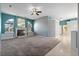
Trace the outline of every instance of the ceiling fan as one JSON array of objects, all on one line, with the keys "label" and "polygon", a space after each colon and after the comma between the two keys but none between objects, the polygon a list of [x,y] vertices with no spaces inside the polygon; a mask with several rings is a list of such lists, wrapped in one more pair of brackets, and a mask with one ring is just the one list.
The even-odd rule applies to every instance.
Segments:
[{"label": "ceiling fan", "polygon": [[34,14],[38,15],[43,12],[38,10],[39,9],[33,8],[32,10],[32,14],[30,15],[34,15]]}]

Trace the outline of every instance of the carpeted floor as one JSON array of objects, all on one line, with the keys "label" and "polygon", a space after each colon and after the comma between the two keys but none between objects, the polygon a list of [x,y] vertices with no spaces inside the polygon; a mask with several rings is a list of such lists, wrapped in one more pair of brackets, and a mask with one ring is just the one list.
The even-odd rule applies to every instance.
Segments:
[{"label": "carpeted floor", "polygon": [[35,36],[33,37],[28,37],[30,38],[25,37],[13,39],[7,40],[2,40],[1,43],[1,55],[4,56],[43,56],[56,46],[59,42],[58,40],[50,37],[43,37],[39,36]]}]

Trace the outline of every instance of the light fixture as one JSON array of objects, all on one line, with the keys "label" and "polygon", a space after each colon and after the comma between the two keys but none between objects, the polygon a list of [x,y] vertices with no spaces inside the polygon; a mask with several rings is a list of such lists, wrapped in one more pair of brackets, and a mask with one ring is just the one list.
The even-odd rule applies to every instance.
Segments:
[{"label": "light fixture", "polygon": [[32,12],[31,15],[39,15],[39,14],[43,12],[41,11],[40,10],[36,8],[32,8]]}]

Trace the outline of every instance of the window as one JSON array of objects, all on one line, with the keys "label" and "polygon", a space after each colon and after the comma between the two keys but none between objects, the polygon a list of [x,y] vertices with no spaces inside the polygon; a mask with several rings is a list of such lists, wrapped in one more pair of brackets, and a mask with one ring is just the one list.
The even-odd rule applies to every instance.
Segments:
[{"label": "window", "polygon": [[5,32],[13,32],[14,24],[14,19],[8,19],[5,23]]},{"label": "window", "polygon": [[32,32],[32,26],[31,22],[28,21],[27,28],[28,28],[28,32]]}]

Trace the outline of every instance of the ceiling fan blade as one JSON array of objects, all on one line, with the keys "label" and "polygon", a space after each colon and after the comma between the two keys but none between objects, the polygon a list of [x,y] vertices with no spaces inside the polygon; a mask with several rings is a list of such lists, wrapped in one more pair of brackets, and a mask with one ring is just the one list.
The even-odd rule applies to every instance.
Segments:
[{"label": "ceiling fan blade", "polygon": [[37,13],[42,13],[42,11],[37,11]]},{"label": "ceiling fan blade", "polygon": [[37,12],[36,15],[39,15]]}]

